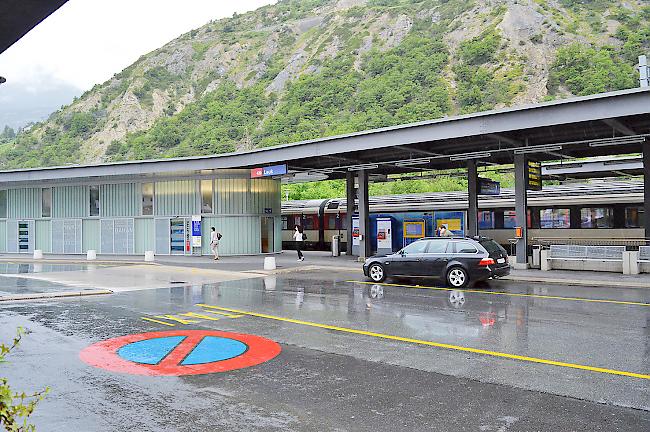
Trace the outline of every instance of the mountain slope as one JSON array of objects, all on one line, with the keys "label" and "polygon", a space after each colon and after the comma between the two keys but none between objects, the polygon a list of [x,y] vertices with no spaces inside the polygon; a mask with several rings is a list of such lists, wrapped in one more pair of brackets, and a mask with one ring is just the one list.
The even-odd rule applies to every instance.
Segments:
[{"label": "mountain slope", "polygon": [[253,148],[354,131],[579,94],[587,94],[636,86],[635,57],[650,47],[650,7],[634,1],[624,3],[606,0],[495,0],[483,2],[460,0],[286,0],[256,11],[207,24],[140,58],[137,62],[18,137],[0,145],[0,167],[7,168],[209,154]]}]

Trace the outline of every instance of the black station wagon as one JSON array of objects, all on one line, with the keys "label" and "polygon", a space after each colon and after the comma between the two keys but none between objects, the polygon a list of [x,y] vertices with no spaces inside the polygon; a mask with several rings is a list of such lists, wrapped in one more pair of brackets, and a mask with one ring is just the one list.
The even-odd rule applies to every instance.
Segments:
[{"label": "black station wagon", "polygon": [[374,282],[382,282],[389,277],[428,278],[435,278],[443,280],[450,286],[457,288],[465,287],[470,283],[506,276],[510,271],[506,250],[493,240],[485,237],[442,237],[420,239],[408,245],[398,252],[390,255],[374,256],[367,259],[363,265],[364,274]]}]

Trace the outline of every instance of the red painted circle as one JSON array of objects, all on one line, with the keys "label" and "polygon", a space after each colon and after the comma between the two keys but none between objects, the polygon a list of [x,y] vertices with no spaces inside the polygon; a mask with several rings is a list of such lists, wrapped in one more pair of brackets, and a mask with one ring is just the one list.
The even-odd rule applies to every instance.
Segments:
[{"label": "red painted circle", "polygon": [[[245,368],[260,364],[276,357],[281,351],[280,345],[274,341],[254,335],[217,331],[189,330],[179,330],[177,331],[164,331],[135,334],[109,339],[89,346],[81,351],[79,355],[84,362],[92,366],[115,372],[125,373],[137,375],[160,376],[175,376],[204,374],[222,372]],[[236,357],[225,360],[202,364],[192,365],[180,365],[183,359],[205,336],[212,336],[231,339],[244,343],[248,348],[244,353]],[[140,364],[120,358],[117,351],[124,346],[136,342],[171,336],[185,336],[184,340],[176,347],[157,365]]]}]

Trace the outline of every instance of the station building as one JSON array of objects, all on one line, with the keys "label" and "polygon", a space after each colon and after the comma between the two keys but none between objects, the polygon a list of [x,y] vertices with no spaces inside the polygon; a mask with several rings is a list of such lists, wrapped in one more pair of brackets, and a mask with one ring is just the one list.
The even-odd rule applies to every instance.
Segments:
[{"label": "station building", "polygon": [[[65,177],[68,173],[66,167],[13,172],[35,180],[0,183],[0,253],[30,253],[37,248],[45,253],[80,254],[93,250],[101,254],[142,254],[146,251],[155,251],[156,255],[191,255],[210,254],[210,228],[214,226],[223,235],[219,250],[224,255],[272,253],[281,251],[280,182],[277,178],[251,178],[251,170],[203,170],[179,172],[163,169],[168,165],[161,161],[156,164],[163,172],[153,172],[95,176],[94,172],[103,169],[131,168],[135,171],[146,171],[146,164],[121,164],[96,167],[74,167],[85,172],[82,176]],[[43,178],[45,173],[60,173],[63,177],[59,175]]]}]

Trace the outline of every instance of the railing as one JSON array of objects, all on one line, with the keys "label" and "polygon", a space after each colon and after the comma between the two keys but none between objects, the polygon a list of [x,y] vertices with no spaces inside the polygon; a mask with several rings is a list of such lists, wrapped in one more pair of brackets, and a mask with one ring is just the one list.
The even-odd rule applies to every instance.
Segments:
[{"label": "railing", "polygon": [[650,245],[650,239],[642,238],[600,238],[578,237],[532,237],[532,245],[540,246],[547,249],[553,245],[599,246],[626,246],[631,249],[635,249],[638,247],[645,247],[646,245]]},{"label": "railing", "polygon": [[639,249],[639,257],[638,261],[641,262],[650,262],[650,246],[640,246]]},{"label": "railing", "polygon": [[550,245],[550,259],[580,260],[618,261],[623,261],[623,254],[626,250],[626,246],[593,246],[571,245]]}]

